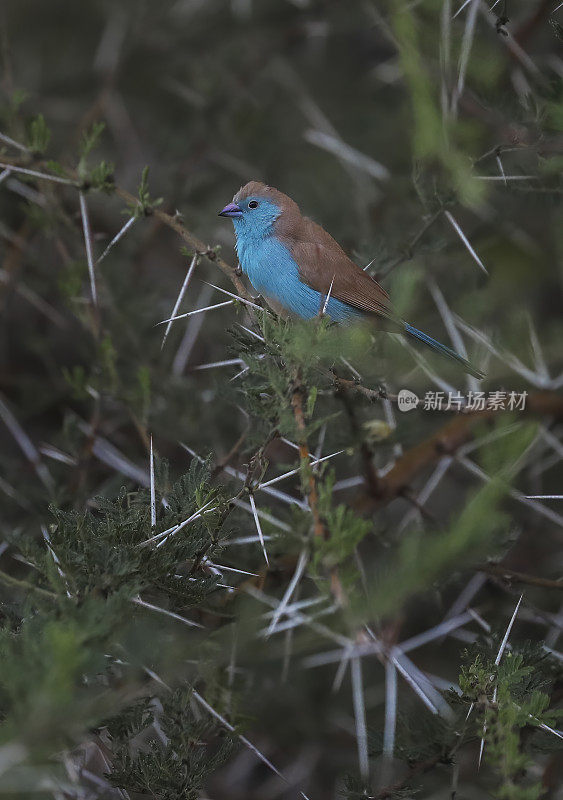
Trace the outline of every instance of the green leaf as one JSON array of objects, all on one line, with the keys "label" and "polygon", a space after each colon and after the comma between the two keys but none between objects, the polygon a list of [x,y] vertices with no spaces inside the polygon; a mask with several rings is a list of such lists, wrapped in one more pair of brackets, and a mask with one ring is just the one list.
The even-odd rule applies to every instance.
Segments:
[{"label": "green leaf", "polygon": [[95,122],[90,129],[83,131],[80,146],[80,154],[77,171],[81,180],[87,184],[90,180],[88,174],[87,161],[90,154],[97,145],[105,126],[105,122]]},{"label": "green leaf", "polygon": [[27,141],[29,148],[34,155],[42,155],[46,150],[51,138],[51,133],[42,114],[38,114],[31,122],[29,126]]},{"label": "green leaf", "polygon": [[141,180],[138,191],[138,202],[129,204],[129,210],[132,216],[138,217],[143,216],[151,215],[152,211],[163,203],[163,198],[158,198],[154,199],[150,196],[148,180],[149,172],[149,167],[148,165],[143,168],[141,175]]}]

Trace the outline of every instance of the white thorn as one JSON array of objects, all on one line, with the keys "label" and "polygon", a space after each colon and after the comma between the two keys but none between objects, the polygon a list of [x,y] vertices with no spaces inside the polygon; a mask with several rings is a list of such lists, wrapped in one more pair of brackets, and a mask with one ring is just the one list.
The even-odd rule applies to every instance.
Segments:
[{"label": "white thorn", "polygon": [[369,776],[368,747],[365,708],[362,677],[361,659],[355,656],[351,661],[351,673],[355,721],[360,775],[365,781]]},{"label": "white thorn", "polygon": [[156,503],[155,486],[154,463],[153,438],[151,434],[150,441],[150,500],[151,522],[151,528],[156,528]]},{"label": "white thorn", "polygon": [[324,315],[326,312],[331,295],[332,290],[335,276],[334,275],[330,285],[329,290],[324,303],[323,306],[322,310],[321,315]]},{"label": "white thorn", "polygon": [[445,210],[444,213],[449,222],[456,231],[470,254],[481,269],[488,275],[488,271],[479,257],[459,225],[453,216],[449,211]]},{"label": "white thorn", "polygon": [[288,586],[279,604],[275,610],[266,635],[267,637],[271,635],[277,625],[278,621],[284,612],[287,611],[287,607],[302,575],[307,563],[308,557],[307,553],[304,549],[300,555],[294,573]]},{"label": "white thorn", "polygon": [[385,666],[385,721],[383,739],[383,754],[388,758],[392,758],[394,751],[397,708],[397,674],[395,666],[391,660],[387,659]]},{"label": "white thorn", "polygon": [[263,535],[262,531],[261,526],[257,512],[253,495],[249,493],[249,499],[257,530],[265,560],[267,565],[269,566],[269,562],[267,554]]},{"label": "white thorn", "polygon": [[189,317],[226,306],[233,304],[235,302],[232,300],[221,302],[221,303],[208,306],[200,309],[196,309],[190,312],[171,317],[156,323],[155,327],[163,324],[170,323],[176,320],[183,319]]},{"label": "white thorn", "polygon": [[110,251],[123,237],[136,220],[137,218],[133,216],[125,223],[116,235],[112,239],[96,262],[97,265],[107,256]]},{"label": "white thorn", "polygon": [[95,278],[94,263],[92,247],[91,231],[86,200],[85,196],[83,192],[79,192],[80,207],[83,227],[83,232],[85,243],[88,267],[90,279],[93,306],[97,306],[97,292]]},{"label": "white thorn", "polygon": [[161,349],[163,349],[170,330],[186,291],[198,261],[198,253],[195,253],[193,257],[186,275],[178,295],[170,318],[166,327],[161,346]]},{"label": "white thorn", "polygon": [[263,311],[262,307],[245,299],[240,296],[230,292],[215,285],[211,283],[207,284],[211,286],[216,290],[223,293],[248,306],[256,309],[260,311]]},{"label": "white thorn", "polygon": [[524,595],[521,595],[517,603],[510,621],[496,657],[495,662],[495,666],[498,666],[501,660],[508,641],[509,636],[512,628],[521,603]]}]

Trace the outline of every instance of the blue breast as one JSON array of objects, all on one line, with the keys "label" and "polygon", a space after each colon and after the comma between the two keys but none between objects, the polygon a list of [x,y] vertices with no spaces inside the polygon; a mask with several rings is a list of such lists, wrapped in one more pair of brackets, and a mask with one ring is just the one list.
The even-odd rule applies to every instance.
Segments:
[{"label": "blue breast", "polygon": [[[261,238],[238,234],[237,239],[237,251],[241,266],[255,290],[267,298],[276,301],[289,311],[307,320],[318,315],[324,303],[324,296],[300,281],[298,267],[289,250],[273,234]],[[326,313],[336,322],[349,322],[362,316],[362,311],[331,297],[327,306]]]}]

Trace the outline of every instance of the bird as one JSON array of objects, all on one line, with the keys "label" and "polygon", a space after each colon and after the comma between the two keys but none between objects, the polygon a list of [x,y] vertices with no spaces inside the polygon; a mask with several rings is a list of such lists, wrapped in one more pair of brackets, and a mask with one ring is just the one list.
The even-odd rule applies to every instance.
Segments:
[{"label": "bird", "polygon": [[256,291],[262,295],[274,311],[284,316],[294,316],[309,319],[325,314],[334,322],[346,324],[368,318],[377,321],[379,329],[401,333],[424,344],[441,355],[456,362],[468,373],[479,379],[485,377],[469,361],[450,348],[401,319],[394,310],[388,293],[377,281],[352,260],[324,228],[303,214],[295,201],[277,189],[258,181],[250,181],[235,194],[233,200],[219,212],[219,216],[231,218],[234,226],[238,259],[242,270]]}]

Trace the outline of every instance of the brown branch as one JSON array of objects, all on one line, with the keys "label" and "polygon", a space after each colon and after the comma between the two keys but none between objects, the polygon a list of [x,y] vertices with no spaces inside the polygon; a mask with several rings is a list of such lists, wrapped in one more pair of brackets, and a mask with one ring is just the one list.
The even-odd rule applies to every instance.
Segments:
[{"label": "brown branch", "polygon": [[0,582],[7,586],[19,589],[26,593],[33,592],[42,597],[52,600],[57,600],[57,594],[34,585],[23,580],[18,579],[0,570]]},{"label": "brown branch", "polygon": [[[355,392],[367,400],[372,403],[376,401],[387,400],[396,406],[398,403],[398,395],[389,393],[383,388],[375,389],[371,389],[354,380],[347,379],[334,375],[334,380],[335,392],[340,392],[343,388],[351,392]],[[461,398],[460,403],[463,401],[466,405],[447,407],[447,406],[436,408],[426,408],[424,400],[419,398],[417,402],[413,404],[412,410],[416,409],[429,413],[444,413],[468,415],[473,414],[477,414],[485,417],[491,409],[478,410],[472,409],[468,403],[467,398]]]},{"label": "brown branch", "polygon": [[406,777],[378,791],[374,794],[369,796],[369,800],[384,800],[392,796],[399,791],[409,785],[414,778],[431,770],[437,766],[440,762],[444,761],[444,755],[441,753],[430,758],[413,765]]},{"label": "brown branch", "polygon": [[412,260],[415,252],[415,248],[426,232],[429,229],[442,213],[442,207],[440,209],[427,218],[422,226],[408,243],[405,249],[381,270],[374,273],[375,280],[380,281],[389,275],[391,271],[404,262]]},{"label": "brown branch", "polygon": [[[376,500],[366,495],[361,504],[366,506],[366,510],[379,503],[387,503],[404,493],[420,471],[436,462],[445,455],[453,455],[461,447],[473,439],[475,427],[484,422],[490,422],[498,412],[488,410],[458,415],[444,425],[435,433],[407,451],[396,462],[392,469],[384,476],[380,478],[380,497]],[[527,399],[526,408],[519,415],[534,416],[547,416],[563,420],[563,396],[554,392],[532,392]]]},{"label": "brown branch", "polygon": [[380,479],[380,488],[379,503],[386,503],[405,493],[413,480],[422,469],[438,461],[445,455],[452,455],[463,445],[470,441],[473,437],[473,426],[483,420],[484,414],[459,416],[440,428],[435,434],[406,451],[396,462],[392,469]]},{"label": "brown branch", "polygon": [[497,564],[485,564],[477,567],[478,571],[497,577],[501,578],[508,582],[515,582],[545,588],[556,589],[563,592],[563,579],[555,580],[532,575],[513,570]]},{"label": "brown branch", "polygon": [[[308,482],[307,496],[313,519],[313,531],[315,536],[325,540],[329,539],[329,532],[321,516],[319,509],[319,498],[316,477],[311,465],[310,453],[307,440],[304,406],[305,402],[305,388],[302,382],[301,370],[297,368],[294,373],[291,388],[291,404],[297,428],[301,467],[304,472]],[[334,566],[330,571],[331,579],[331,592],[340,605],[345,605],[347,601],[338,573],[338,567]]]},{"label": "brown branch", "polygon": [[355,392],[371,402],[387,399],[396,404],[398,399],[397,395],[389,395],[384,389],[371,389],[356,381],[347,379],[337,376],[333,373],[335,392],[339,392],[343,388],[351,392]]},{"label": "brown branch", "polygon": [[341,400],[345,408],[354,437],[359,442],[362,461],[366,484],[370,492],[373,497],[379,497],[381,489],[378,475],[373,462],[374,451],[362,433],[353,403],[351,401],[350,393],[345,383],[353,383],[348,381],[343,382],[335,374],[335,384],[337,387],[335,391],[335,396]]},{"label": "brown branch", "polygon": [[[192,250],[216,264],[234,285],[239,295],[247,299],[252,298],[237,273],[237,269],[216,254],[215,250],[207,246],[186,228],[177,216],[173,216],[159,209],[153,209],[150,213],[162,223],[176,232]],[[138,199],[128,191],[115,186],[115,193],[129,204],[138,205]]]},{"label": "brown branch", "polygon": [[305,415],[304,411],[305,391],[301,376],[301,372],[298,368],[294,374],[291,390],[291,404],[298,434],[298,442],[302,470],[306,473],[308,484],[307,495],[314,522],[313,530],[315,535],[327,540],[328,532],[324,523],[321,518],[318,506],[318,490],[315,476],[310,464],[310,454],[307,441]]},{"label": "brown branch", "polygon": [[[186,243],[190,249],[215,263],[234,285],[238,293],[246,299],[250,299],[250,295],[240,278],[237,269],[220,257],[214,250],[205,244],[185,227],[179,218],[157,208],[147,209],[147,216],[153,216],[163,224],[176,232]],[[3,156],[3,160],[6,164],[16,166],[27,166],[31,163],[34,167],[38,167],[45,170],[49,168],[43,162],[32,159],[10,158]],[[115,194],[130,205],[140,207],[139,199],[128,191],[116,185],[113,189]],[[72,169],[65,169],[70,180],[79,181],[78,172]],[[81,189],[80,185],[76,185],[76,190]],[[42,180],[38,176],[37,180]]]},{"label": "brown branch", "polygon": [[250,431],[250,423],[247,423],[246,427],[228,452],[218,460],[212,472],[212,478],[216,477],[230,462],[238,453],[245,441]]},{"label": "brown branch", "polygon": [[444,524],[438,520],[433,514],[429,512],[423,504],[419,502],[415,495],[410,491],[405,489],[401,494],[402,497],[413,505],[426,522],[431,523],[435,530],[442,529]]},{"label": "brown branch", "polygon": [[541,0],[531,14],[514,33],[513,38],[517,41],[520,46],[524,46],[533,35],[538,27],[543,21],[545,17],[548,17],[552,6],[551,0]]}]

